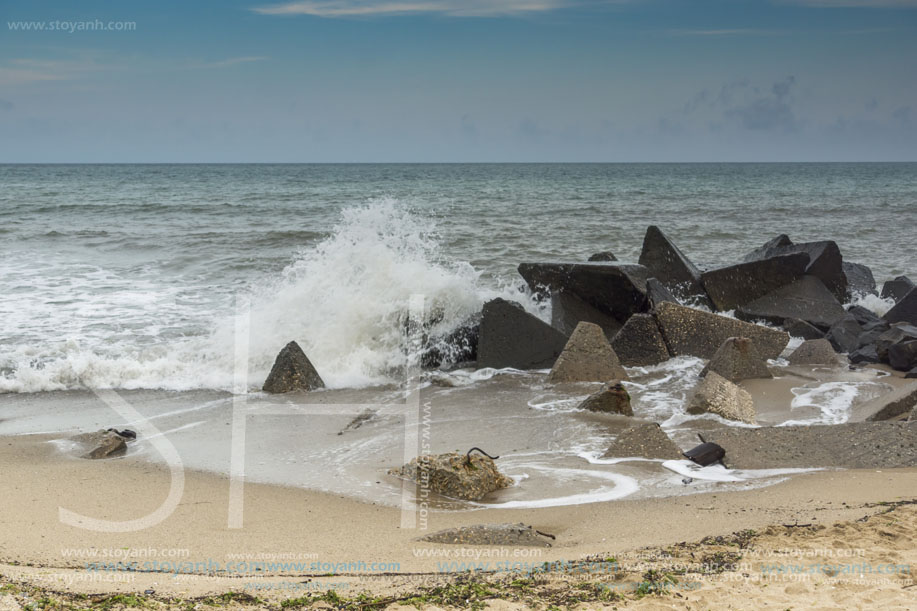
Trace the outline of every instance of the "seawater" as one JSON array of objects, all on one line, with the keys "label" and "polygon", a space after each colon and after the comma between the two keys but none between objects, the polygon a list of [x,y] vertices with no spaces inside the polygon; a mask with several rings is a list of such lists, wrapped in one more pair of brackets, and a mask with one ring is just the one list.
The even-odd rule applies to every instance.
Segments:
[{"label": "seawater", "polygon": [[[846,259],[871,265],[879,281],[917,270],[917,243],[912,237],[917,218],[917,164],[884,164],[515,164],[385,165],[0,165],[0,392],[26,393],[70,389],[231,389],[237,314],[250,311],[249,387],[259,388],[278,350],[289,340],[298,340],[332,388],[365,387],[395,382],[401,361],[404,312],[411,294],[423,294],[434,325],[430,332],[445,331],[477,312],[485,301],[498,296],[519,301],[534,314],[548,316],[529,296],[514,269],[520,261],[585,260],[592,252],[611,249],[621,260],[637,260],[646,225],[657,224],[700,266],[728,265],[779,232],[795,240],[836,239]],[[873,309],[888,308],[872,300]]]}]

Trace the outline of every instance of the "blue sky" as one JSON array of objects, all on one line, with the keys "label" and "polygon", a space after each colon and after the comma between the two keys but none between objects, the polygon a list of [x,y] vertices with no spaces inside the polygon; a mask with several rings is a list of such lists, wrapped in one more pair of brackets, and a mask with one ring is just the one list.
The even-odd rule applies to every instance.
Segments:
[{"label": "blue sky", "polygon": [[0,162],[296,162],[445,161],[700,161],[917,160],[917,0],[502,0],[359,0],[142,2],[54,2],[4,0],[0,9]]}]

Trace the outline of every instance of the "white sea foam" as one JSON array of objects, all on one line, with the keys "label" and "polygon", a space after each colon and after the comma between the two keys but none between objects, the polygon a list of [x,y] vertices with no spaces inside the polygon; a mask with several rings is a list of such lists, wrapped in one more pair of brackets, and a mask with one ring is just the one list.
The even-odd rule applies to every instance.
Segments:
[{"label": "white sea foam", "polygon": [[[596,470],[552,467],[531,464],[528,468],[540,471],[552,478],[567,480],[571,478],[586,478],[599,480],[603,484],[587,492],[563,496],[538,499],[509,501],[501,503],[474,503],[484,507],[500,509],[525,509],[575,505],[608,501],[620,499],[634,494],[640,489],[640,485],[635,478],[616,473]],[[609,487],[608,483],[614,484]]]},{"label": "white sea foam", "polygon": [[858,305],[867,309],[880,316],[884,316],[895,304],[894,299],[890,297],[884,299],[876,295],[857,293],[850,301],[850,305]]},{"label": "white sea foam", "polygon": [[838,424],[846,422],[849,418],[851,408],[863,385],[875,386],[875,384],[867,382],[825,382],[813,387],[809,386],[800,387],[791,389],[794,397],[791,403],[791,409],[797,409],[803,407],[814,407],[819,409],[821,414],[815,418],[804,420],[792,420],[786,421],[781,425],[814,424]]},{"label": "white sea foam", "polygon": [[[325,240],[297,254],[293,262],[275,277],[246,289],[237,301],[250,306],[249,387],[258,388],[266,376],[278,351],[292,339],[301,345],[329,387],[362,387],[396,381],[404,360],[404,320],[412,294],[425,296],[426,330],[431,336],[448,332],[479,311],[484,302],[497,296],[518,301],[531,313],[544,317],[544,312],[519,286],[485,279],[467,262],[442,260],[433,221],[413,214],[394,200],[384,199],[344,211],[339,223]],[[203,298],[183,298],[175,288],[141,280],[133,290],[130,278],[114,278],[103,270],[91,270],[80,278],[85,286],[49,286],[40,294],[76,300],[76,307],[45,307],[47,316],[64,316],[57,328],[11,299],[0,310],[12,327],[31,328],[34,333],[0,347],[0,392],[29,392],[85,388],[231,389],[233,383],[235,318],[231,296],[224,294],[221,307]],[[174,326],[174,321],[192,319],[202,328],[194,337],[189,330],[170,336],[155,324],[157,311]],[[135,325],[131,332],[118,332],[121,316]]]}]

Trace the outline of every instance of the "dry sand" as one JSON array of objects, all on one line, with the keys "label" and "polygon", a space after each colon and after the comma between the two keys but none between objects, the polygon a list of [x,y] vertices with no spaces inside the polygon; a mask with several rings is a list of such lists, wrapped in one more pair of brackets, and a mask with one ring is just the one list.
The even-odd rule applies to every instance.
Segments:
[{"label": "dry sand", "polygon": [[[822,529],[795,528],[769,531],[754,542],[764,550],[788,547],[838,550],[863,548],[865,556],[854,558],[859,564],[917,564],[914,537],[917,515],[912,507],[902,507],[886,515],[832,527],[886,510],[871,504],[917,497],[917,469],[818,472],[802,475],[770,487],[744,491],[538,509],[429,512],[426,529],[402,529],[399,509],[300,489],[254,484],[245,485],[243,529],[228,529],[229,479],[206,473],[187,472],[182,500],[171,516],[149,529],[124,533],[92,532],[60,523],[59,507],[100,519],[129,520],[151,512],[167,497],[170,478],[167,470],[135,458],[95,461],[62,458],[42,436],[0,438],[2,493],[0,497],[0,573],[4,582],[26,585],[7,587],[0,608],[18,608],[39,594],[27,587],[81,594],[156,591],[155,597],[192,597],[231,591],[247,591],[271,603],[333,588],[345,596],[367,590],[387,597],[450,577],[441,573],[462,568],[454,563],[510,562],[523,571],[545,562],[563,563],[615,556],[626,566],[629,552],[648,546],[662,546],[780,524],[812,524]],[[723,576],[741,577],[742,572],[679,578],[680,583],[700,583],[635,601],[628,595],[629,604],[659,608],[735,608],[762,607],[852,607],[917,608],[917,591],[905,584],[900,574],[891,575],[889,584],[858,583],[853,578],[833,584],[829,575],[816,575],[804,583],[798,576],[778,575],[781,579],[728,581]],[[451,526],[520,521],[558,537],[550,549],[468,548],[416,542],[418,536]],[[175,575],[168,572],[85,571],[87,561],[114,561],[117,554],[133,554],[132,561],[211,563],[212,567],[241,559],[309,563],[299,567],[273,567],[258,575],[238,571],[213,575]],[[635,566],[621,583],[638,583],[645,567]],[[520,608],[525,602],[489,602],[495,608]],[[586,575],[593,583],[615,579],[601,575]],[[760,566],[743,571],[760,577]],[[600,608],[596,600],[584,608]]]}]

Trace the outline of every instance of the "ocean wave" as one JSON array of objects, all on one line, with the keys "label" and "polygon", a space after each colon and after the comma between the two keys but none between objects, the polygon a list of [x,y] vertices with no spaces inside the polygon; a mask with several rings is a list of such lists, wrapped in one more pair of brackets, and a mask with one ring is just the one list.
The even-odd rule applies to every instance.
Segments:
[{"label": "ocean wave", "polygon": [[[33,313],[19,311],[18,326],[35,331],[0,346],[0,392],[32,392],[83,388],[232,389],[238,346],[246,344],[249,388],[259,389],[279,350],[292,339],[302,346],[330,388],[361,387],[397,382],[405,359],[405,317],[412,295],[424,296],[426,333],[433,337],[451,331],[480,311],[484,302],[497,296],[520,301],[528,311],[544,317],[537,303],[515,283],[482,279],[482,273],[467,262],[444,260],[434,222],[388,198],[345,210],[331,233],[315,245],[303,249],[281,273],[259,281],[231,299],[226,287],[211,287],[208,291],[227,293],[219,299],[184,300],[180,308],[176,287],[145,282],[132,292],[133,278],[118,278],[99,269],[59,284],[45,280],[44,294],[66,300],[61,291],[77,291],[84,301],[67,312],[70,338],[54,337],[54,325],[37,324]],[[162,328],[173,324],[162,315],[166,314],[178,321],[191,317],[207,330],[185,338],[163,337]],[[21,310],[21,297],[10,296],[0,309]],[[137,317],[137,330],[124,329],[120,315]],[[249,328],[245,343],[236,342],[237,329]],[[117,287],[120,301],[112,301],[112,287]],[[49,315],[58,314],[52,306],[43,305]],[[197,287],[197,292],[207,294],[208,287]],[[239,315],[248,321],[240,328]]]}]

